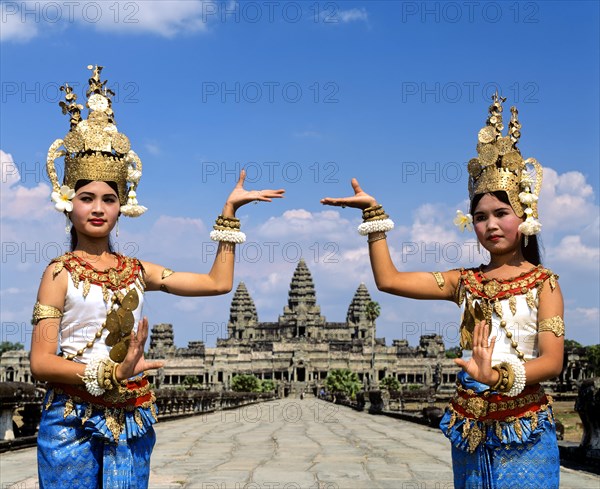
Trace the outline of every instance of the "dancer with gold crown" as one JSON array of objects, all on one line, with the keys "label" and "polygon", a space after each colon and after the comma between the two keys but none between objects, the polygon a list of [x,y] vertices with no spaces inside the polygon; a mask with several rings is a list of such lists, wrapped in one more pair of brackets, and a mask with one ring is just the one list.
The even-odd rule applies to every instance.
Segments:
[{"label": "dancer with gold crown", "polygon": [[[66,102],[60,102],[64,114],[70,114],[71,128],[65,138],[56,140],[48,150],[47,169],[53,188],[52,197],[56,209],[67,216],[67,230],[71,235],[71,251],[53,260],[43,275],[33,313],[34,329],[31,350],[31,370],[36,379],[49,383],[38,434],[38,469],[41,488],[147,488],[150,470],[150,457],[155,441],[153,425],[157,420],[155,398],[144,372],[162,366],[160,362],[144,360],[144,347],[148,334],[148,321],[142,314],[144,292],[160,290],[181,296],[205,296],[223,294],[232,290],[235,244],[244,242],[245,236],[235,215],[236,210],[249,202],[270,201],[283,196],[284,190],[247,191],[243,188],[244,172],[226,201],[209,237],[219,243],[213,266],[208,273],[175,272],[165,267],[116,253],[112,250],[109,237],[121,214],[132,217],[142,215],[146,209],[137,202],[137,192],[142,170],[140,158],[130,148],[130,140],[116,129],[111,98],[114,94],[100,78],[102,67],[87,66],[92,72],[87,93],[88,119],[81,118],[82,107],[70,86],[63,86]],[[55,161],[64,155],[64,178],[61,186],[58,180]]]},{"label": "dancer with gold crown", "polygon": [[469,215],[458,211],[454,223],[463,229],[474,227],[478,241],[490,254],[490,262],[477,268],[428,273],[420,272],[399,272],[392,263],[385,234],[395,226],[376,199],[362,190],[356,179],[351,180],[355,195],[345,198],[324,198],[322,204],[363,209],[364,222],[359,226],[358,233],[368,236],[369,254],[376,284],[381,291],[410,298],[451,300],[463,308],[460,335],[462,358],[454,360],[463,370],[458,374],[457,390],[447,409],[440,426],[451,442],[455,487],[495,489],[508,488],[558,488],[560,463],[550,397],[544,393],[539,383],[557,377],[562,370],[564,330],[562,296],[556,275],[541,264],[537,235],[542,227],[538,219],[537,203],[542,181],[542,168],[534,158],[524,159],[516,145],[520,137],[520,127],[516,108],[512,107],[508,135],[502,136],[502,99],[495,94],[486,125],[478,134],[478,157],[468,162],[471,207]]}]

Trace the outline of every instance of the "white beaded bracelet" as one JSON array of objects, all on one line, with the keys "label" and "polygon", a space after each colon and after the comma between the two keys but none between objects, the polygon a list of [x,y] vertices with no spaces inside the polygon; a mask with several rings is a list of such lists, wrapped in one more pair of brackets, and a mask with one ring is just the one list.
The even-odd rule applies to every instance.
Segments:
[{"label": "white beaded bracelet", "polygon": [[392,230],[394,227],[394,223],[391,219],[387,218],[387,219],[374,220],[361,223],[358,227],[358,231],[360,235],[365,236],[371,233],[376,232],[386,232]]},{"label": "white beaded bracelet", "polygon": [[96,396],[101,396],[105,391],[98,383],[98,371],[103,359],[94,356],[86,366],[84,373],[84,376],[80,376],[84,382],[87,390],[91,395]]},{"label": "white beaded bracelet", "polygon": [[210,238],[214,241],[218,241],[229,242],[233,243],[240,244],[246,241],[246,234],[240,231],[224,230],[214,230],[210,232]]},{"label": "white beaded bracelet", "polygon": [[511,365],[514,373],[514,380],[513,384],[511,388],[505,395],[511,397],[515,397],[521,393],[524,389],[526,385],[526,373],[524,365],[521,361],[512,357],[507,357],[503,361]]}]

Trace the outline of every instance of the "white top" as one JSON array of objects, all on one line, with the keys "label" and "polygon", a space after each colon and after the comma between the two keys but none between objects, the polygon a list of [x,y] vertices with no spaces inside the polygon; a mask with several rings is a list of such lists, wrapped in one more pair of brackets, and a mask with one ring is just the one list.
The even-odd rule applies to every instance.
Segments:
[{"label": "white top", "polygon": [[[107,287],[108,301],[104,300],[102,285],[90,283],[88,292],[84,295],[84,280],[73,280],[73,271],[65,266],[68,276],[68,286],[64,305],[63,316],[60,321],[58,344],[59,353],[66,358],[69,354],[76,355],[73,360],[87,364],[94,357],[108,357],[111,349],[105,342],[109,332],[105,327],[102,331],[102,336],[96,340],[91,348],[87,348],[88,342],[94,341],[95,336],[105,322],[114,292],[114,291]],[[133,331],[137,331],[138,323],[142,316],[144,288],[138,275],[132,277],[124,287],[116,289],[125,294],[134,288],[138,291],[139,302],[138,307],[133,311],[134,321]],[[79,349],[84,349],[83,356],[76,356]],[[113,309],[118,309],[120,305],[116,304]]]},{"label": "white top", "polygon": [[[516,295],[516,312],[514,316],[510,310],[508,298],[499,301],[502,308],[502,319],[494,312],[492,316],[490,339],[496,336],[496,340],[492,357],[492,365],[502,362],[508,355],[516,358],[517,352],[510,346],[513,340],[517,342],[519,351],[523,353],[525,360],[530,360],[539,356],[537,336],[537,317],[538,313],[537,302],[538,289],[533,288],[532,293],[536,299],[535,306],[531,308],[527,303],[525,295]],[[472,350],[463,350],[463,359],[468,360],[472,355]],[[506,328],[500,327],[500,320],[506,321]],[[507,338],[506,331],[512,332],[512,338]],[[477,303],[479,299],[473,296],[473,302]],[[463,303],[463,315],[465,307]]]}]

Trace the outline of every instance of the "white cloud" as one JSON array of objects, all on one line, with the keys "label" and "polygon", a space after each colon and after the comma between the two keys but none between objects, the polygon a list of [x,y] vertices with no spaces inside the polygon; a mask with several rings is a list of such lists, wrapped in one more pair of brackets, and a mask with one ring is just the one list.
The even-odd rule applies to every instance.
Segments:
[{"label": "white cloud", "polygon": [[121,32],[125,34],[138,33],[149,33],[168,38],[179,35],[207,31],[208,20],[220,18],[219,3],[212,0],[158,0],[134,2],[127,0],[116,0],[109,2],[57,2],[50,0],[35,0],[37,1],[2,2],[2,24],[0,34],[0,41],[26,42],[45,32],[76,24],[106,32]]},{"label": "white cloud", "polygon": [[368,14],[365,8],[352,8],[354,9],[342,10],[337,13],[341,23],[346,23],[358,21],[368,22]]},{"label": "white cloud", "polygon": [[21,178],[18,166],[14,161],[12,155],[0,150],[1,175],[2,179],[0,186],[1,191],[0,200],[0,209],[2,220],[25,220],[29,221],[41,219],[51,213],[53,208],[49,198],[51,191],[50,186],[44,183],[38,183],[35,187],[29,188],[19,184]]},{"label": "white cloud", "polygon": [[557,245],[552,247],[547,248],[549,262],[560,262],[574,268],[589,270],[597,270],[600,263],[600,250],[597,246],[587,246],[583,244],[579,235],[568,235],[563,237]]},{"label": "white cloud", "polygon": [[[116,31],[129,33],[134,32],[157,34],[164,37],[170,38],[180,34],[184,34],[207,30],[206,22],[208,9],[215,5],[213,1],[187,0],[159,0],[136,2],[131,2],[127,0],[113,2],[102,4],[103,16],[94,24],[98,30],[115,32]],[[83,16],[81,20],[86,21]]]},{"label": "white cloud", "polygon": [[38,27],[35,21],[35,17],[30,15],[24,15],[21,8],[22,5],[17,2],[1,2],[0,9],[1,18],[0,23],[0,42],[26,42],[38,35]]},{"label": "white cloud", "polygon": [[545,167],[544,171],[542,188],[539,200],[539,206],[540,220],[543,226],[542,233],[546,231],[555,232],[568,232],[579,231],[585,226],[589,224],[590,219],[599,215],[600,209],[594,202],[594,192],[592,186],[586,182],[586,178],[582,173],[574,171],[564,173],[559,175],[554,169]]},{"label": "white cloud", "polygon": [[292,241],[313,237],[318,237],[319,241],[323,242],[328,241],[338,241],[348,235],[348,230],[353,227],[348,220],[342,218],[340,214],[337,210],[327,210],[319,212],[310,212],[304,209],[293,209],[284,212],[282,216],[278,217],[272,217],[260,227],[259,231],[261,236],[268,238],[287,238]]}]

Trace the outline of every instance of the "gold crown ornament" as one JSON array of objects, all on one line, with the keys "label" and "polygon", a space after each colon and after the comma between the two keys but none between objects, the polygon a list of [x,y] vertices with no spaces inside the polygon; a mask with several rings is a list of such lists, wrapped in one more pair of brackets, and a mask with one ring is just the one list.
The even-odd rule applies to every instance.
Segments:
[{"label": "gold crown ornament", "polygon": [[511,107],[511,116],[507,135],[503,137],[502,104],[506,99],[498,96],[497,91],[492,97],[493,102],[489,109],[489,114],[486,122],[486,126],[479,131],[477,149],[478,157],[470,160],[468,164],[469,179],[468,186],[470,200],[476,195],[498,191],[505,191],[511,206],[518,217],[526,216],[525,220],[518,228],[525,237],[539,233],[541,225],[538,219],[538,211],[537,202],[541,188],[543,173],[541,165],[533,158],[524,159],[516,145],[519,141],[521,125],[518,120],[518,112],[515,106]]},{"label": "gold crown ornament", "polygon": [[[82,105],[77,103],[77,95],[73,92],[73,88],[66,84],[59,89],[65,92],[65,101],[60,102],[63,114],[70,114],[70,129],[64,139],[56,139],[49,148],[47,156],[47,172],[53,187],[52,198],[58,211],[63,212],[72,210],[71,200],[75,194],[74,187],[79,180],[115,182],[118,189],[121,213],[130,217],[138,217],[148,209],[138,204],[136,190],[142,174],[142,164],[138,156],[130,147],[129,139],[123,133],[119,133],[115,124],[111,98],[115,93],[106,87],[106,81],[101,80],[100,75],[103,67],[88,65],[88,69],[93,70],[86,93],[89,112],[87,120],[81,118]],[[64,173],[63,186],[59,185],[55,164],[56,159],[64,156]]]}]

